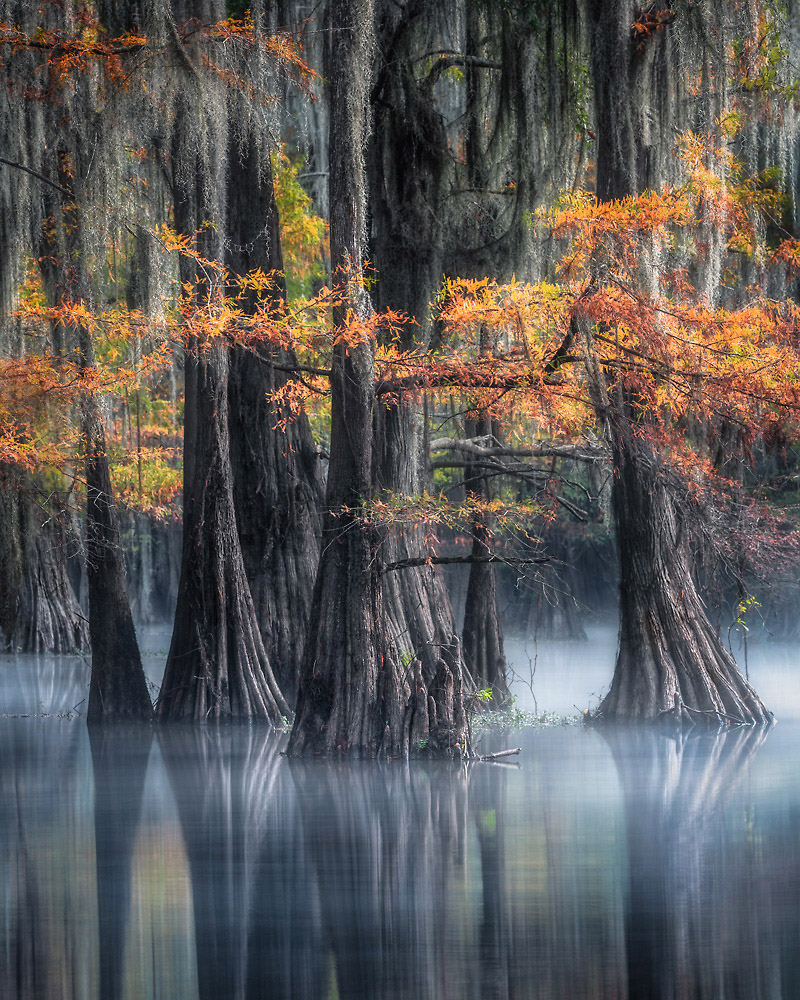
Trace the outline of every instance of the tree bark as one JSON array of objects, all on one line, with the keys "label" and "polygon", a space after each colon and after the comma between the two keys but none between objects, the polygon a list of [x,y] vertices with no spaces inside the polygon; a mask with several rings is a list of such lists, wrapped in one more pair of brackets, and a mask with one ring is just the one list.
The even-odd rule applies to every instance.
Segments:
[{"label": "tree bark", "polygon": [[[0,469],[0,562],[4,569],[0,577],[0,638],[6,648],[27,653],[68,653],[89,647],[87,624],[68,578],[66,558],[66,539],[55,514],[49,515],[29,497],[21,475],[10,469]],[[30,489],[35,485],[29,481],[26,487]]]},{"label": "tree bark", "polygon": [[[236,524],[230,451],[228,392],[230,349],[226,344],[201,342],[202,333],[189,341],[185,362],[184,517],[182,564],[173,634],[157,709],[158,719],[209,722],[236,719],[258,719],[278,725],[289,709],[275,680],[258,625],[246,574]],[[185,137],[176,139],[174,155],[184,168],[189,184],[174,184],[176,229],[189,237],[200,231],[197,248],[206,259],[222,260],[222,225],[204,227],[204,221],[215,217],[211,186],[220,175],[218,164],[204,163]],[[207,276],[198,286],[200,304],[211,303],[218,290],[210,287]],[[185,257],[181,261],[181,278],[185,285],[196,277],[194,263]]]},{"label": "tree bark", "polygon": [[[273,368],[273,361],[286,369],[296,365],[294,353],[265,343],[233,348],[228,389],[232,472],[237,526],[244,564],[262,639],[282,693],[290,705],[294,706],[318,558],[324,488],[319,460],[305,412],[293,413],[269,397],[286,384],[287,375]],[[231,137],[229,155],[227,265],[233,276],[243,276],[259,268],[266,274],[275,273],[275,287],[265,298],[280,306],[286,299],[279,229],[268,151],[250,131],[240,138]],[[255,313],[260,297],[235,290],[245,311]]]},{"label": "tree bark", "polygon": [[[447,222],[444,200],[453,175],[444,120],[425,73],[420,74],[419,53],[438,48],[438,26],[424,15],[426,3],[416,0],[402,8],[390,3],[379,3],[376,17],[378,40],[372,102],[375,126],[369,149],[370,210],[370,255],[378,274],[374,292],[378,310],[393,309],[411,318],[395,345],[406,352],[431,343],[431,304],[443,280],[442,249]],[[439,668],[443,647],[453,648],[456,625],[447,590],[440,569],[413,564],[383,581],[386,621],[395,646],[406,659],[418,656],[426,684],[430,684]],[[375,411],[377,487],[396,495],[416,496],[426,487],[426,435],[420,399],[403,397],[381,402]],[[409,524],[388,530],[380,550],[385,565],[422,558],[427,552],[424,528]]]},{"label": "tree bark", "polygon": [[[104,432],[96,399],[88,394],[83,401],[82,423],[86,453],[87,517],[87,572],[92,669],[87,716],[89,724],[126,720],[148,720],[152,718],[152,705],[143,668],[126,589],[119,520],[110,480]],[[81,331],[81,357],[91,365],[91,341],[88,331]]]},{"label": "tree bark", "polygon": [[653,447],[637,440],[630,431],[617,426],[613,448],[614,476],[612,496],[618,539],[620,566],[620,626],[618,654],[611,689],[597,711],[597,718],[655,720],[666,716],[690,723],[718,724],[731,721],[748,724],[768,722],[773,717],[740,671],[708,620],[693,581],[687,534],[665,484],[666,472]]},{"label": "tree bark", "polygon": [[[97,396],[92,391],[83,393],[81,401],[81,424],[87,500],[86,542],[86,563],[92,667],[87,714],[88,724],[122,721],[146,721],[152,719],[152,705],[143,669],[127,593],[119,517],[111,484],[103,421]],[[58,218],[64,230],[63,239],[64,256],[58,259],[53,290],[58,304],[93,304],[92,285],[88,270],[88,250],[84,243],[82,203],[75,196],[71,157],[64,149],[59,154],[59,178],[63,192]],[[87,374],[96,366],[91,331],[81,323],[71,328],[58,321],[57,326],[66,343],[72,343],[80,370]]]},{"label": "tree bark", "polygon": [[[428,692],[416,660],[406,670],[388,635],[380,567],[380,534],[363,515],[363,505],[373,494],[374,353],[374,339],[363,337],[355,343],[338,342],[334,348],[331,381],[331,446],[322,547],[294,725],[289,745],[290,755],[399,753],[411,749],[453,755],[465,752],[466,726],[461,695],[462,677],[458,659],[442,660]],[[353,322],[366,323],[373,310],[363,283],[366,206],[363,148],[368,129],[368,93],[372,55],[373,8],[371,0],[335,0],[330,9],[331,44],[329,54],[331,123],[330,142],[331,260],[336,280],[347,284],[347,302],[334,315],[334,326],[345,335]]]},{"label": "tree bark", "polygon": [[[725,719],[747,724],[770,721],[771,715],[742,675],[707,618],[692,575],[684,528],[656,447],[639,432],[648,418],[643,408],[624,387],[610,395],[593,350],[591,328],[580,321],[585,362],[599,419],[603,422],[612,448],[613,477],[612,503],[620,560],[620,627],[618,652],[611,689],[595,714],[598,719],[656,720],[668,713],[678,720],[718,724]],[[644,50],[632,39],[629,5],[610,0],[592,0],[589,11],[593,20],[592,53],[597,129],[597,195],[602,201],[634,194],[658,180],[650,171],[651,158],[644,141],[643,120],[646,96],[641,74],[653,39],[645,40]]]}]

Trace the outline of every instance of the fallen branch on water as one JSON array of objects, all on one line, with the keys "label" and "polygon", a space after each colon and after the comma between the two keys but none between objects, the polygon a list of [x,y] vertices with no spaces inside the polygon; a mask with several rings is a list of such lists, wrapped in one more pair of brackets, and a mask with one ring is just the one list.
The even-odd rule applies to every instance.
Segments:
[{"label": "fallen branch on water", "polygon": [[468,758],[470,761],[485,762],[491,762],[503,758],[520,754],[522,749],[518,747],[516,748],[510,749],[489,754],[478,755]]}]

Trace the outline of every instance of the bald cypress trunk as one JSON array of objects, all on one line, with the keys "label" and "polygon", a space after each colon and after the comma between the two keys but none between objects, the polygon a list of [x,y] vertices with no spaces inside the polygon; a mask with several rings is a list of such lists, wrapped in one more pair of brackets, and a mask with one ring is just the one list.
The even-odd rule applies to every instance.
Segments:
[{"label": "bald cypress trunk", "polygon": [[[685,524],[670,490],[661,457],[655,445],[634,429],[646,424],[646,413],[633,394],[622,388],[609,398],[602,373],[593,360],[591,329],[583,324],[584,351],[598,409],[612,447],[613,475],[612,504],[620,558],[620,627],[618,652],[611,689],[597,711],[597,718],[655,720],[666,713],[689,722],[726,720],[750,724],[766,722],[772,717],[738,668],[709,622],[693,578]],[[653,160],[645,140],[645,130],[648,62],[659,39],[635,40],[631,31],[633,4],[607,0],[591,0],[592,54],[597,134],[597,195],[602,201],[634,194],[659,180],[649,170]]]},{"label": "bald cypress trunk", "polygon": [[[119,517],[111,483],[103,420],[97,395],[90,390],[81,397],[81,432],[84,455],[86,494],[86,568],[92,665],[87,717],[88,724],[113,722],[122,720],[147,721],[152,719],[152,705],[143,669],[126,587]],[[94,300],[81,202],[75,197],[74,162],[70,153],[63,148],[59,151],[58,169],[62,192],[58,220],[62,228],[64,259],[59,258],[53,277],[56,286],[51,290],[58,305],[91,305]],[[80,372],[90,375],[96,364],[91,331],[83,324],[74,325],[58,322],[55,338],[72,345]]]},{"label": "bald cypress trunk", "polygon": [[[83,430],[86,453],[87,517],[87,571],[92,668],[87,716],[89,724],[125,720],[148,720],[152,718],[152,705],[143,669],[125,584],[124,564],[118,515],[110,480],[103,427],[95,398],[87,395],[83,402]],[[92,357],[88,333],[82,332],[82,358]]]},{"label": "bald cypress trunk", "polygon": [[[158,719],[203,722],[237,719],[258,719],[277,724],[289,710],[274,677],[257,622],[237,530],[230,451],[228,384],[231,350],[224,342],[204,343],[202,333],[189,339],[185,362],[184,507],[182,564],[172,640],[157,708]],[[203,224],[214,217],[215,200],[210,186],[220,175],[219,164],[203,162],[183,136],[183,143],[176,139],[174,156],[182,159],[188,183],[174,185],[176,228],[189,237],[202,230],[197,244],[205,259],[222,260],[222,222],[212,229]],[[196,277],[193,261],[181,258],[181,278],[185,284]],[[210,302],[219,291],[209,286],[207,279],[198,286],[200,301]]]},{"label": "bald cypress trunk", "polygon": [[[363,338],[354,344],[339,343],[334,348],[331,378],[331,446],[321,558],[317,576],[295,720],[289,746],[291,755],[396,753],[421,747],[448,755],[464,753],[466,727],[461,696],[461,672],[458,660],[442,661],[428,689],[417,660],[404,667],[387,629],[378,531],[363,514],[364,503],[373,493],[375,387],[374,383],[374,341]],[[372,308],[363,283],[366,200],[363,148],[368,129],[368,93],[372,55],[373,8],[371,0],[334,0],[330,8],[331,40],[328,69],[331,91],[330,163],[331,259],[336,281],[346,284],[347,302],[334,313],[334,325],[344,331],[351,317],[362,323],[369,319]]]},{"label": "bald cypress trunk", "polygon": [[[415,2],[403,8],[387,3],[378,4],[377,25],[376,81],[371,91],[375,123],[368,161],[371,205],[370,256],[378,274],[375,289],[377,309],[393,309],[412,319],[394,344],[404,352],[427,347],[431,340],[431,305],[442,281],[442,247],[447,213],[444,202],[452,171],[443,116],[419,68],[418,54],[436,47],[436,24],[419,14],[425,3]],[[383,582],[388,629],[401,653],[418,656],[425,682],[429,684],[439,668],[443,647],[452,647],[457,628],[442,573],[437,567],[414,566],[386,575]],[[426,489],[426,434],[421,401],[417,397],[380,400],[375,412],[376,458],[376,486],[395,495],[416,496]],[[388,532],[380,548],[385,564],[426,557],[425,527],[404,523]]]},{"label": "bald cypress trunk", "polygon": [[5,647],[26,652],[68,653],[89,647],[87,624],[68,578],[66,559],[67,545],[64,529],[56,515],[40,507],[29,494],[36,485],[11,469],[0,467],[0,563],[4,567],[0,579],[0,639]]},{"label": "bald cypress trunk", "polygon": [[[281,690],[290,705],[294,705],[317,565],[324,489],[319,459],[305,412],[294,413],[269,397],[284,386],[289,376],[275,367],[290,368],[295,364],[295,354],[264,342],[232,350],[228,390],[232,472],[237,526],[247,580],[263,642]],[[249,130],[241,138],[231,137],[229,155],[227,264],[233,276],[244,276],[257,268],[275,275],[275,285],[266,299],[280,308],[286,297],[278,220],[268,151]],[[253,294],[243,295],[233,288],[246,312],[254,312],[260,300]]]}]

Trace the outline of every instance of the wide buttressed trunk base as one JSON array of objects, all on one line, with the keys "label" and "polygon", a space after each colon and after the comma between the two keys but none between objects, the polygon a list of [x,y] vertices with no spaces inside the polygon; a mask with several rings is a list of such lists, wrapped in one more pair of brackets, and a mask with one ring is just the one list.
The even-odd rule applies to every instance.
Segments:
[{"label": "wide buttressed trunk base", "polygon": [[41,510],[25,493],[17,475],[3,473],[0,485],[0,562],[4,568],[0,580],[0,646],[26,653],[69,653],[89,647],[87,624],[69,580],[67,569],[67,548],[64,528],[48,512]]},{"label": "wide buttressed trunk base", "polygon": [[187,357],[187,424],[191,453],[185,488],[183,557],[173,635],[156,712],[161,721],[211,722],[254,719],[280,725],[289,709],[274,679],[258,626],[240,548],[235,517],[227,419],[227,383],[228,347],[216,346],[196,356]]},{"label": "wide buttressed trunk base", "polygon": [[152,705],[142,664],[125,583],[124,564],[118,514],[112,491],[104,435],[95,400],[84,400],[84,431],[86,438],[87,526],[87,572],[92,666],[87,716],[88,724],[127,721],[148,721],[152,719]]},{"label": "wide buttressed trunk base", "polygon": [[376,555],[377,542],[372,533],[356,520],[347,525],[334,517],[323,537],[323,556],[312,605],[310,630],[298,699],[297,713],[288,748],[289,756],[411,756],[460,758],[470,755],[463,698],[461,659],[457,638],[439,646],[439,658],[429,680],[425,681],[421,662],[398,649],[384,610],[384,597]]},{"label": "wide buttressed trunk base", "polygon": [[611,689],[594,715],[594,721],[672,721],[690,724],[735,724],[752,725],[770,723],[774,718],[739,669],[708,620],[692,578],[686,538],[657,454],[652,447],[626,434],[624,442],[615,441],[613,498],[620,556],[620,629],[618,654]]},{"label": "wide buttressed trunk base", "polygon": [[236,517],[245,570],[262,639],[280,689],[290,706],[295,702],[318,560],[321,529],[320,506],[325,495],[320,466],[306,413],[291,413],[268,398],[285,383],[286,377],[270,366],[272,362],[288,366],[295,364],[295,358],[287,352],[265,346],[257,354],[240,348],[233,351],[229,384],[229,408],[231,451]]},{"label": "wide buttressed trunk base", "polygon": [[[439,669],[444,647],[452,647],[456,625],[448,591],[439,566],[413,565],[384,573],[381,580],[389,635],[399,658],[407,663],[415,657],[420,660],[424,681],[429,685]],[[379,402],[376,407],[374,424],[377,447],[379,451],[377,466],[378,487],[396,495],[415,496],[424,492],[425,438],[422,414],[418,400],[398,399],[389,403]],[[402,523],[389,529],[382,541],[380,551],[384,566],[427,558],[429,551],[425,526],[413,523]]]}]

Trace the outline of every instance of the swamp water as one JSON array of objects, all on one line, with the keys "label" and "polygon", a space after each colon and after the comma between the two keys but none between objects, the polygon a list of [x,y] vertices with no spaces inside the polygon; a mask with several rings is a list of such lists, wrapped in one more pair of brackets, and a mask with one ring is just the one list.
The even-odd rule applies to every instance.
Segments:
[{"label": "swamp water", "polygon": [[[66,712],[85,697],[89,671],[79,658],[0,656],[0,922],[0,998],[112,1000],[119,998],[476,998],[787,998],[800,996],[800,696],[797,648],[765,644],[750,651],[751,676],[781,721],[770,733],[742,731],[677,739],[649,731],[593,731],[574,725],[483,736],[482,751],[521,745],[520,766],[290,762],[279,756],[285,740],[245,726],[203,730],[175,726],[153,735],[123,730],[89,734],[81,716],[12,718],[14,712]],[[544,644],[531,651],[538,709],[565,712],[586,704],[610,677],[614,636],[600,630],[585,644]],[[529,674],[527,654],[508,643],[518,674]],[[153,674],[160,673],[163,651],[146,657]],[[150,631],[151,649],[165,646],[169,635]],[[520,705],[529,709],[530,691],[519,683]]]}]

